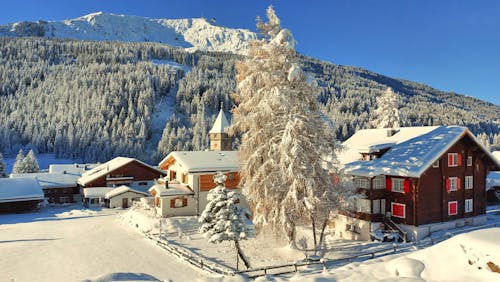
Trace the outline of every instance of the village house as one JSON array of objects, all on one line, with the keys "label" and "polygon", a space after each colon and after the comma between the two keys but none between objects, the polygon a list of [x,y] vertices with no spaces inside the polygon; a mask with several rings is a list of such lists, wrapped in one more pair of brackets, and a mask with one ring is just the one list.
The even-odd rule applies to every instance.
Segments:
[{"label": "village house", "polygon": [[49,165],[49,172],[31,173],[10,174],[9,178],[32,178],[36,179],[42,188],[46,200],[50,203],[72,203],[81,201],[80,189],[79,188],[77,182],[82,173],[97,165],[93,164],[58,164],[56,165]]},{"label": "village house", "polygon": [[43,202],[44,196],[42,189],[37,180],[33,178],[0,178],[0,213],[11,212],[20,212],[34,209],[38,207],[39,203]]},{"label": "village house", "polygon": [[344,143],[347,150],[340,154],[340,159],[345,163],[344,172],[352,177],[356,188],[365,198],[357,199],[355,211],[351,214],[339,215],[333,222],[342,236],[351,239],[367,240],[386,229],[397,231],[402,239],[419,240],[436,231],[467,225],[483,224],[486,220],[486,176],[490,170],[499,170],[500,163],[481,145],[467,128],[455,126],[439,126],[435,127],[412,127],[393,129],[371,129],[359,131]]},{"label": "village house", "polygon": [[[113,198],[121,200],[121,206],[126,208],[130,206],[133,200],[139,198],[138,194],[143,194],[147,195],[147,190],[156,182],[153,180],[164,177],[166,173],[162,171],[136,159],[123,157],[117,157],[111,160],[83,173],[77,182],[81,188],[81,192],[83,196],[83,203],[87,206],[97,205],[104,206],[110,206],[109,203],[113,202],[114,207],[115,205]],[[130,189],[123,193],[124,188],[120,186],[125,186]],[[121,188],[112,193],[111,192],[117,188]]]},{"label": "village house", "polygon": [[167,177],[159,180],[155,186],[151,187],[150,192],[155,198],[154,202],[157,213],[164,217],[168,216],[189,215],[199,215],[204,209],[207,203],[207,195],[209,191],[217,186],[214,182],[213,177],[218,171],[223,172],[227,177],[225,187],[231,189],[237,189],[241,192],[239,185],[240,178],[239,173],[238,151],[231,151],[232,141],[225,129],[230,125],[222,109],[221,109],[210,132],[210,145],[211,151],[174,151],[167,155],[159,164],[160,169],[167,172]]}]

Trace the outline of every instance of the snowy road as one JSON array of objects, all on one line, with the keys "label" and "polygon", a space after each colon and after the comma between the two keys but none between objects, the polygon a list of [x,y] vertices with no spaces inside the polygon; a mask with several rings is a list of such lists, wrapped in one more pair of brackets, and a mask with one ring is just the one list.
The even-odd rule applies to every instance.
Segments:
[{"label": "snowy road", "polygon": [[150,276],[160,280],[186,281],[204,277],[206,274],[183,263],[148,241],[140,234],[120,221],[116,215],[121,211],[105,210],[97,212],[91,211],[76,211],[70,212],[71,209],[51,208],[41,212],[16,215],[0,215],[0,281],[79,281],[87,279],[94,279],[110,273],[123,273],[120,275],[129,277]]}]

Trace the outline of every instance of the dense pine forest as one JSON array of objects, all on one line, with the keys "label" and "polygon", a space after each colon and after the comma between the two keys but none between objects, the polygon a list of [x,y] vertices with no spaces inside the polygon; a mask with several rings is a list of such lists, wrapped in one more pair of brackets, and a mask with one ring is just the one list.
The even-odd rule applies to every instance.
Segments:
[{"label": "dense pine forest", "polygon": [[[154,43],[133,43],[27,38],[0,38],[0,152],[6,155],[15,155],[21,148],[33,149],[39,153],[52,152],[57,156],[88,162],[105,161],[115,156],[124,155],[155,163],[172,150],[200,150],[208,148],[208,132],[221,104],[228,113],[234,105],[230,97],[235,88],[234,62],[241,57],[227,53],[198,52],[188,53],[182,49]],[[481,139],[500,147],[500,107],[471,97],[439,91],[428,86],[409,81],[391,78],[358,68],[342,66],[305,57],[301,57],[302,68],[320,85],[319,99],[323,114],[331,119],[336,136],[342,141],[359,129],[371,127],[372,113],[376,106],[376,98],[390,87],[399,96],[403,125],[465,125],[476,134],[481,134]]]}]

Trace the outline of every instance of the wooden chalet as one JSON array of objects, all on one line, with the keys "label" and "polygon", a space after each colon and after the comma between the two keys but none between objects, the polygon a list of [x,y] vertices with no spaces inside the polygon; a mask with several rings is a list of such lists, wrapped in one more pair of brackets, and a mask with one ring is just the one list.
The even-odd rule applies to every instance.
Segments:
[{"label": "wooden chalet", "polygon": [[136,185],[148,187],[153,180],[165,176],[165,172],[162,171],[136,159],[123,157],[117,157],[92,169],[83,173],[77,182],[82,187],[88,188],[91,187],[117,187],[122,185],[126,185],[128,186],[138,184]]},{"label": "wooden chalet", "polygon": [[481,145],[467,128],[455,126],[440,126],[438,127],[412,127],[396,129],[378,129],[362,130],[345,142],[349,150],[343,155],[344,160],[354,156],[360,160],[345,164],[344,172],[353,177],[354,185],[365,198],[358,199],[354,213],[349,216],[340,216],[335,222],[341,226],[345,224],[344,237],[366,240],[375,234],[388,229],[397,231],[403,239],[418,240],[436,231],[467,225],[476,225],[486,222],[486,177],[489,171],[500,169],[500,163]]}]

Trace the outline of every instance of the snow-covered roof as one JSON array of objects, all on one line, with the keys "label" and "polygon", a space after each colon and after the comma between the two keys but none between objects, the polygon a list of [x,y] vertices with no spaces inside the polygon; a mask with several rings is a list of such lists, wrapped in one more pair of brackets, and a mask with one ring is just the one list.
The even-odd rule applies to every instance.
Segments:
[{"label": "snow-covered roof", "polygon": [[33,178],[0,178],[0,203],[7,202],[25,201],[32,200],[44,200],[44,195],[42,189],[38,182]]},{"label": "snow-covered roof", "polygon": [[496,159],[500,161],[500,151],[493,151],[492,154]]},{"label": "snow-covered roof", "polygon": [[63,173],[23,173],[21,174],[11,174],[9,178],[32,178],[36,179],[42,188],[60,188],[77,187],[77,180],[79,175],[75,174]]},{"label": "snow-covered roof", "polygon": [[366,176],[389,175],[394,175],[412,177],[418,177],[463,136],[468,135],[485,151],[500,168],[500,163],[477,141],[467,128],[456,126],[441,126],[435,128],[431,131],[420,135],[403,142],[399,143],[392,148],[380,158],[370,161],[356,161],[345,165],[344,172],[351,175]]},{"label": "snow-covered roof", "polygon": [[487,175],[486,182],[486,188],[487,190],[493,187],[500,187],[500,171],[492,171]]},{"label": "snow-covered roof", "polygon": [[[343,165],[354,161],[360,160],[361,156],[361,153],[371,153],[391,147],[397,144],[427,133],[437,128],[437,126],[423,126],[419,127],[406,127],[394,129],[370,129],[360,130],[343,143],[344,150],[338,153],[339,160]],[[388,131],[391,131],[392,135],[388,136]]]},{"label": "snow-covered roof", "polygon": [[209,132],[210,133],[225,133],[225,130],[228,126],[229,128],[229,123],[222,108],[221,109],[216,119],[212,128]]},{"label": "snow-covered roof", "polygon": [[144,195],[145,196],[149,196],[149,194],[143,191],[137,190],[124,185],[122,185],[110,191],[105,194],[105,198],[109,199],[110,198],[114,197],[123,193],[130,192],[131,192]]},{"label": "snow-covered roof", "polygon": [[154,170],[157,170],[161,175],[163,172],[145,163],[133,158],[121,157],[117,157],[92,169],[83,173],[81,177],[78,179],[78,183],[84,186],[89,183],[99,178],[108,174],[109,173],[134,161],[139,163]]},{"label": "snow-covered roof", "polygon": [[86,171],[90,170],[100,165],[101,164],[78,164],[74,163],[76,164],[51,164],[49,167],[49,173],[62,173],[66,172],[68,174],[76,174],[79,176]]},{"label": "snow-covered roof", "polygon": [[117,188],[113,187],[90,187],[88,188],[84,188],[83,190],[83,194],[84,198],[104,198],[107,193],[112,191],[113,190]]},{"label": "snow-covered roof", "polygon": [[239,166],[238,151],[173,151],[164,159],[159,163],[161,164],[171,158],[174,158],[185,171],[193,173],[200,172],[232,171],[239,171]]},{"label": "snow-covered roof", "polygon": [[168,184],[168,188],[165,187],[167,186],[163,183],[158,183],[152,186],[149,190],[149,192],[155,191],[157,196],[166,196],[187,195],[191,195],[195,193],[192,190],[188,188],[184,185],[176,181],[170,181]]}]

